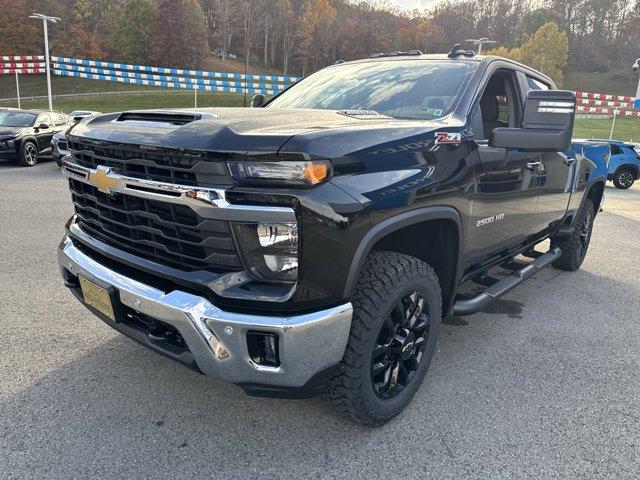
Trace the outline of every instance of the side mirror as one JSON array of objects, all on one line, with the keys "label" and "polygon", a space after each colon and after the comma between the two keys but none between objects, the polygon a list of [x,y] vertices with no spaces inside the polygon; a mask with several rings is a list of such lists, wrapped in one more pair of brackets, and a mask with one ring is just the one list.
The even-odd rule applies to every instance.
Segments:
[{"label": "side mirror", "polygon": [[51,127],[47,124],[45,123],[41,123],[36,126],[37,129],[42,130],[50,128]]},{"label": "side mirror", "polygon": [[545,91],[536,90],[528,93],[525,105],[522,128],[497,128],[493,130],[489,143],[493,147],[512,148],[524,150],[543,151],[564,151],[570,146],[572,137],[575,113],[576,96],[574,92],[553,90]]},{"label": "side mirror", "polygon": [[251,108],[258,108],[264,105],[266,100],[264,95],[260,94],[257,94],[252,97],[251,106]]}]

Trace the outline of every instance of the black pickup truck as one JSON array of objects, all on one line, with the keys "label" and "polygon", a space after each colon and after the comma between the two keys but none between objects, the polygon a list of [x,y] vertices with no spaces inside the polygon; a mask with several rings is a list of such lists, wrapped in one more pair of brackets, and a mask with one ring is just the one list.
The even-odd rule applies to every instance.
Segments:
[{"label": "black pickup truck", "polygon": [[[331,66],[304,79],[264,104],[259,96],[251,108],[134,111],[98,116],[78,123],[67,135],[70,154],[62,160],[75,208],[58,253],[64,283],[97,317],[132,339],[195,370],[239,385],[251,395],[306,396],[323,392],[338,409],[363,425],[381,425],[403,410],[421,384],[433,356],[442,317],[475,313],[549,264],[568,272],[579,268],[588,250],[594,218],[600,208],[606,176],[584,155],[571,153],[575,95],[556,89],[550,77],[504,58],[474,55],[457,47],[449,55],[393,54]],[[521,266],[489,285],[485,272],[498,265],[513,265],[516,255]],[[484,286],[469,296],[460,287],[480,278]]]}]

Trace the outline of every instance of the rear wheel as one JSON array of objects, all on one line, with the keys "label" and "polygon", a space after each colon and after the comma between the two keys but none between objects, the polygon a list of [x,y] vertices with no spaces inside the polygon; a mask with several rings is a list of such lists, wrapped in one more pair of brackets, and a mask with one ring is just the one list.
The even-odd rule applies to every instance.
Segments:
[{"label": "rear wheel", "polygon": [[19,165],[30,167],[36,165],[38,160],[38,149],[35,143],[31,141],[24,141],[21,146],[19,156]]},{"label": "rear wheel", "polygon": [[636,177],[635,173],[632,169],[624,168],[617,171],[614,176],[613,182],[616,188],[621,189],[628,189],[634,184]]},{"label": "rear wheel", "polygon": [[579,269],[586,256],[592,234],[595,211],[593,203],[590,199],[585,199],[576,219],[576,227],[571,235],[562,239],[552,239],[551,247],[560,247],[561,251],[561,256],[552,263],[554,267],[562,270],[573,271]]},{"label": "rear wheel", "polygon": [[434,354],[441,318],[441,293],[438,279],[434,271],[428,264],[412,257],[392,252],[378,252],[370,255],[359,277],[353,302],[354,310],[351,331],[344,357],[339,367],[339,374],[328,383],[327,396],[336,409],[362,425],[373,426],[382,425],[398,414],[406,407],[421,384]]}]

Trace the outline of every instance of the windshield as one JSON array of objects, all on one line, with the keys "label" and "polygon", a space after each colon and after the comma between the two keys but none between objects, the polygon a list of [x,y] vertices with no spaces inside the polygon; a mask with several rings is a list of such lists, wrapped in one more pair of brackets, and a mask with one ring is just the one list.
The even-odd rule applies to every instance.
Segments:
[{"label": "windshield", "polygon": [[372,110],[391,117],[429,120],[441,117],[449,113],[466,80],[476,70],[477,62],[445,60],[401,60],[403,61],[372,62],[343,65],[324,69],[302,80],[269,103],[268,107],[279,108],[298,108],[340,110]]},{"label": "windshield", "polygon": [[32,126],[35,121],[36,115],[27,113],[17,112],[0,112],[0,126],[11,127],[25,127]]}]

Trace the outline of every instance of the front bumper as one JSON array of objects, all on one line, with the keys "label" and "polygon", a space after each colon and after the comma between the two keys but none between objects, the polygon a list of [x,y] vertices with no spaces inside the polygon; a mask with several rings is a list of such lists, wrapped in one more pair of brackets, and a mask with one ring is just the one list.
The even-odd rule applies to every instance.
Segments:
[{"label": "front bumper", "polygon": [[[191,358],[198,369],[208,375],[233,383],[258,387],[262,386],[286,389],[303,388],[324,371],[340,362],[345,350],[351,324],[352,308],[350,303],[316,312],[292,316],[271,316],[239,314],[222,310],[203,297],[179,290],[163,291],[140,282],[104,266],[83,252],[70,237],[64,237],[58,252],[59,265],[66,283],[82,302],[82,296],[73,280],[80,275],[100,285],[113,288],[116,307],[121,307],[167,324],[179,331],[189,352],[178,354],[167,348],[155,336],[137,331],[119,321],[114,322],[102,317],[105,322],[153,350],[188,364]],[[247,332],[267,332],[278,336],[280,367],[261,366],[251,360],[247,343]]]}]

